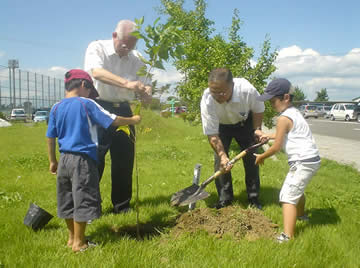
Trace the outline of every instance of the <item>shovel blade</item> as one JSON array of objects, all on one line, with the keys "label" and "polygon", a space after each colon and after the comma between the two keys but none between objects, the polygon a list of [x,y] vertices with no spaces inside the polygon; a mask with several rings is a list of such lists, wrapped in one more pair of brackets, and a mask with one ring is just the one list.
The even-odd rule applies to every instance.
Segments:
[{"label": "shovel blade", "polygon": [[205,191],[199,191],[199,192],[194,194],[190,196],[186,199],[185,199],[178,204],[178,206],[186,206],[190,204],[195,203],[198,201],[205,199],[211,195],[207,192]]},{"label": "shovel blade", "polygon": [[170,202],[172,206],[177,206],[182,202],[194,194],[200,187],[199,185],[193,184],[192,185],[179,191],[172,195]]}]

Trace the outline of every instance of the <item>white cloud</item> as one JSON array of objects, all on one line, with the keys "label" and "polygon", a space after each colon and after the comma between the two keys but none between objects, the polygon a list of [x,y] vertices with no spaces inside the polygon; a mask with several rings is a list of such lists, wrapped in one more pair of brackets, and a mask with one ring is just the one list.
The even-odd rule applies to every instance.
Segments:
[{"label": "white cloud", "polygon": [[322,89],[326,87],[330,100],[350,100],[356,97],[360,96],[360,48],[354,48],[345,55],[340,56],[326,55],[322,55],[312,49],[306,49],[304,50],[297,46],[291,46],[280,50],[277,58],[275,62],[277,69],[273,76],[288,78],[294,85],[298,86],[302,89],[309,100],[313,100],[316,96],[316,92]]},{"label": "white cloud", "polygon": [[157,80],[159,85],[172,84],[174,84],[178,82],[182,79],[182,75],[177,71],[175,67],[171,66],[165,70],[155,69],[153,73],[154,75],[154,80]]},{"label": "white cloud", "polygon": [[[69,69],[61,66],[54,66],[47,69],[29,69],[30,72],[35,72],[39,74],[41,74],[47,76],[54,77],[59,79],[63,79],[65,74]],[[80,67],[79,69],[81,69]]]}]

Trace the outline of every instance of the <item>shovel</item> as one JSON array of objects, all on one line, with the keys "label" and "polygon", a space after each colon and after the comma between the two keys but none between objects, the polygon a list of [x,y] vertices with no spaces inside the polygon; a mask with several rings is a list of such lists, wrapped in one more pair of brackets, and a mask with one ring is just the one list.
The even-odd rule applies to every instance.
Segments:
[{"label": "shovel", "polygon": [[[224,170],[218,170],[211,176],[199,186],[200,185],[193,184],[186,188],[179,191],[172,195],[170,202],[172,206],[185,206],[203,199],[207,198],[210,194],[204,191],[205,187],[214,180],[221,175],[224,174]],[[227,165],[232,165],[251,151],[252,151],[265,144],[269,140],[265,140],[265,141],[255,144],[249,147],[241,152],[237,155],[230,161],[229,161]]]}]

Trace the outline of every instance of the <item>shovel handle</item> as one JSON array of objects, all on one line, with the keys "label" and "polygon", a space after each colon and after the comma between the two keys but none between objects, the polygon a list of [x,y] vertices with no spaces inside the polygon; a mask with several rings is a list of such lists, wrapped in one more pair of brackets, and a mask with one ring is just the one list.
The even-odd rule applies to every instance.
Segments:
[{"label": "shovel handle", "polygon": [[[227,165],[232,165],[242,158],[249,152],[254,150],[268,142],[268,140],[261,142],[253,145],[244,150],[234,157],[233,159],[229,161]],[[218,170],[210,177],[201,184],[200,187],[197,192],[201,191],[203,189],[210,183],[218,177],[224,173],[224,170]]]}]

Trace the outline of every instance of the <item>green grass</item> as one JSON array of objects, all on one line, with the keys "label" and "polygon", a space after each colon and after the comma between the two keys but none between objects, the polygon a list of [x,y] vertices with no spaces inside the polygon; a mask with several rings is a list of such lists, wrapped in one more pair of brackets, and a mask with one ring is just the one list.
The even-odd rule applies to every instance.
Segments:
[{"label": "green grass", "polygon": [[[19,124],[0,130],[0,267],[194,267],[360,267],[360,215],[359,211],[360,195],[360,173],[353,168],[324,159],[321,168],[307,188],[307,211],[311,218],[310,223],[298,223],[296,239],[289,243],[280,245],[271,240],[265,239],[250,242],[246,240],[238,242],[230,237],[218,239],[203,232],[188,234],[175,238],[170,232],[178,215],[187,209],[170,207],[169,202],[172,193],[191,185],[195,163],[202,163],[201,182],[213,173],[213,154],[200,126],[192,127],[178,118],[162,118],[149,111],[145,111],[143,121],[137,128],[138,134],[137,151],[140,205],[140,218],[143,240],[136,240],[136,212],[123,215],[114,215],[109,212],[111,208],[109,171],[110,163],[109,157],[101,184],[103,216],[87,227],[87,234],[101,245],[82,254],[75,254],[65,247],[67,232],[64,221],[54,217],[43,230],[36,232],[22,224],[30,202],[34,202],[56,216],[56,178],[48,172],[47,150],[45,136],[46,124],[37,124],[31,125]],[[281,209],[278,204],[278,193],[288,169],[285,154],[280,154],[277,161],[267,160],[261,168],[261,200],[264,205],[264,214],[282,227]],[[233,169],[234,185],[236,204],[240,207],[247,207],[243,168],[240,162]],[[198,202],[197,207],[210,206],[217,198],[214,182],[206,188],[212,194],[207,200]],[[132,206],[135,201],[135,188]]]}]

